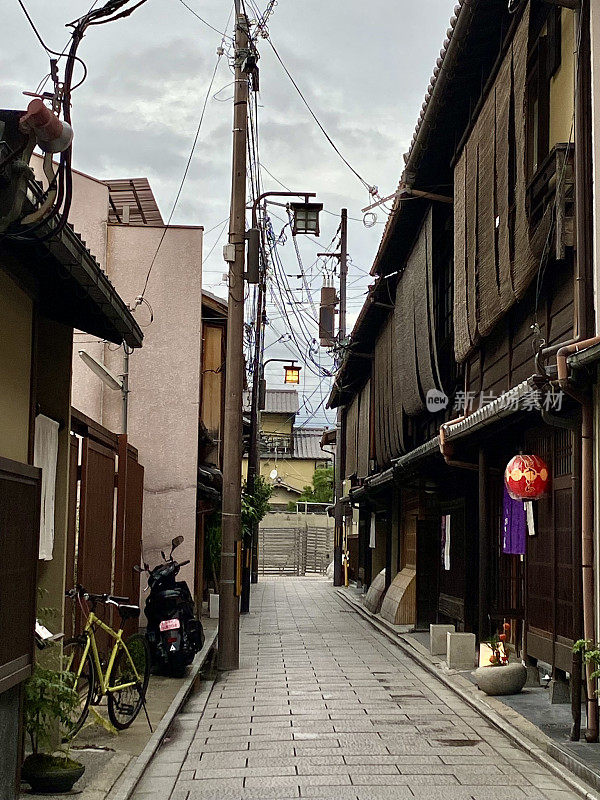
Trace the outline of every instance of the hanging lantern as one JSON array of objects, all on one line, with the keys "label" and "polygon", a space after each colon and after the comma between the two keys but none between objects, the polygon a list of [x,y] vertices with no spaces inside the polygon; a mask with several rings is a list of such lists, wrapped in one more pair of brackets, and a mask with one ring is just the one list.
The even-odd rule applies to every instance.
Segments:
[{"label": "hanging lantern", "polygon": [[512,457],[505,470],[505,484],[510,497],[515,500],[527,501],[539,499],[547,490],[549,483],[549,470],[543,459],[536,455],[519,455]]},{"label": "hanging lantern", "polygon": [[298,385],[300,382],[300,373],[301,367],[297,366],[295,362],[293,362],[289,365],[285,365],[284,370],[285,374],[284,381],[287,384],[294,384]]},{"label": "hanging lantern", "polygon": [[302,234],[311,234],[318,237],[320,235],[319,214],[323,208],[323,204],[306,202],[304,203],[289,203],[293,213],[292,230],[293,235]]}]

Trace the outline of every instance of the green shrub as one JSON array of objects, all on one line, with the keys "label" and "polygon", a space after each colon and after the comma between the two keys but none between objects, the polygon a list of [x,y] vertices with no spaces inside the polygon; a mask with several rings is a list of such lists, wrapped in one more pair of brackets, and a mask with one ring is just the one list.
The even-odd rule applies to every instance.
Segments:
[{"label": "green shrub", "polygon": [[53,743],[56,738],[56,727],[65,738],[73,726],[72,715],[79,705],[79,697],[73,685],[74,676],[71,672],[46,669],[36,665],[30,678],[25,682],[24,695],[24,724],[29,737],[34,755],[47,750],[54,750]]}]

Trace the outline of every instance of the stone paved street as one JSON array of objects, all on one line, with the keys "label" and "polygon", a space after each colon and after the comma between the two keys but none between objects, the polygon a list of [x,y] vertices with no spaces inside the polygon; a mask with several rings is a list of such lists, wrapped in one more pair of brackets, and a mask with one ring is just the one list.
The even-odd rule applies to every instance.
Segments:
[{"label": "stone paved street", "polygon": [[305,797],[341,800],[379,800],[411,798],[454,800],[571,800],[577,796],[473,711],[469,706],[393,646],[341,601],[327,580],[301,578],[273,578],[253,586],[252,613],[242,620],[241,669],[218,680],[208,698],[197,695],[179,717],[177,733],[164,744],[136,790],[135,800],[261,800]]}]

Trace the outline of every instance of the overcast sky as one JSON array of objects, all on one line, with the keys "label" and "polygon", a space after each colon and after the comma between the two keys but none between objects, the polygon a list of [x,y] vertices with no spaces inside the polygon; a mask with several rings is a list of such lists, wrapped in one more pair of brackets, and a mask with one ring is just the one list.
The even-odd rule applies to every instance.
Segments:
[{"label": "overcast sky", "polygon": [[[395,190],[429,79],[445,35],[455,0],[279,0],[269,25],[272,41],[318,117],[351,165],[384,196]],[[130,17],[107,25],[90,28],[78,51],[90,70],[87,80],[73,95],[74,167],[101,179],[148,176],[165,220],[169,214],[184,169],[214,66],[220,36],[193,16],[178,0],[150,0]],[[321,243],[302,240],[301,253],[317,305],[322,279],[322,264],[314,264],[318,250],[326,248],[336,231],[342,206],[349,209],[349,328],[357,316],[368,282],[367,274],[381,238],[386,211],[378,212],[378,223],[368,230],[362,223],[361,209],[370,202],[366,190],[331,148],[308,113],[266,41],[259,39],[261,80],[259,103],[261,162],[276,178],[290,188],[314,191],[330,213],[323,215]],[[205,226],[205,232],[204,287],[225,297],[223,247],[229,204],[231,151],[232,77],[226,57],[222,58],[191,168],[172,222]],[[0,59],[3,78],[2,107],[25,108],[24,91],[34,91],[48,70],[48,58],[35,37],[16,0],[7,0],[4,16],[6,33]],[[24,0],[48,47],[61,51],[69,38],[65,24],[84,13],[92,0]],[[303,370],[301,417],[310,424],[323,424],[328,418],[318,406],[327,395],[330,383],[311,373],[310,366]],[[300,290],[299,267],[290,237],[279,250],[296,302],[310,315],[306,293]],[[216,29],[223,30],[232,6],[218,0],[185,0]],[[287,323],[275,306],[269,304],[269,344],[285,333]],[[268,348],[269,356],[299,356],[294,346],[277,343]],[[273,224],[278,234],[284,224],[285,209],[274,207]],[[279,366],[268,370],[269,386],[281,385]],[[264,172],[265,189],[282,188]],[[328,366],[331,360],[323,353],[313,357]],[[263,10],[268,0],[257,0],[258,7]]]}]

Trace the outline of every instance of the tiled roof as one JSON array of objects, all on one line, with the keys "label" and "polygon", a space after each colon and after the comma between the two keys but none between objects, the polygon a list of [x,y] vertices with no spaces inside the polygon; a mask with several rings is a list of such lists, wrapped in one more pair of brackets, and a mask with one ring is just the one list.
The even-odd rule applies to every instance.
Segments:
[{"label": "tiled roof", "polygon": [[217,306],[227,314],[228,304],[227,300],[216,295],[211,292],[207,291],[206,289],[202,289],[202,293],[203,301],[208,301]]},{"label": "tiled roof", "polygon": [[293,434],[294,438],[294,443],[293,458],[297,459],[328,460],[332,458],[331,454],[321,449],[320,443],[324,428],[294,428]]},{"label": "tiled roof", "polygon": [[[294,415],[298,413],[299,407],[298,393],[296,389],[268,389],[266,393],[264,413],[277,413]],[[243,406],[245,411],[250,411],[251,396],[250,392],[244,392],[244,402]]]}]

